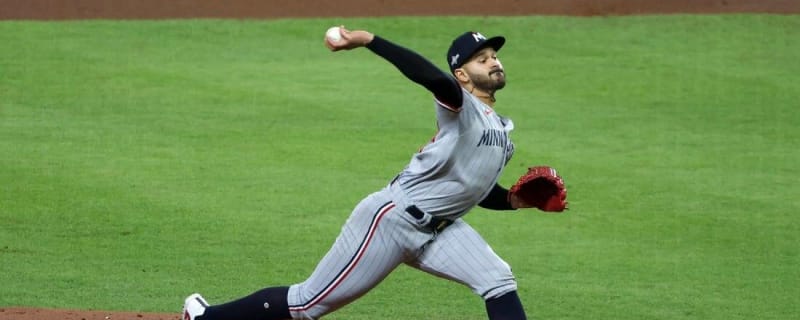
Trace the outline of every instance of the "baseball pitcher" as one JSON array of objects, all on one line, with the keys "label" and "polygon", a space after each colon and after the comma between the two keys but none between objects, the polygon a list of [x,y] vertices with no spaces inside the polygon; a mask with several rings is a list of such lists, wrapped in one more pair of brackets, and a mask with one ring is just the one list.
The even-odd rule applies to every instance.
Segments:
[{"label": "baseball pitcher", "polygon": [[513,122],[495,111],[495,94],[506,85],[506,73],[497,55],[506,40],[500,36],[488,38],[477,32],[465,32],[453,40],[446,56],[449,72],[443,71],[417,53],[364,30],[351,31],[342,27],[325,38],[325,45],[333,52],[364,47],[391,63],[405,76],[431,93],[438,130],[433,139],[412,156],[409,163],[381,189],[369,195],[356,205],[330,250],[305,281],[287,286],[269,287],[228,303],[211,306],[198,294],[193,294],[184,301],[184,320],[318,319],[356,300],[378,284],[402,263],[435,276],[461,283],[484,300],[488,318],[492,320],[514,320],[527,319],[517,292],[517,284],[509,266],[462,217],[476,206],[494,210],[513,210],[521,208],[537,208],[544,211],[560,212],[567,208],[566,189],[562,180],[553,169],[545,166],[534,167],[509,189],[499,186],[498,179],[515,151],[510,134],[514,128]]}]

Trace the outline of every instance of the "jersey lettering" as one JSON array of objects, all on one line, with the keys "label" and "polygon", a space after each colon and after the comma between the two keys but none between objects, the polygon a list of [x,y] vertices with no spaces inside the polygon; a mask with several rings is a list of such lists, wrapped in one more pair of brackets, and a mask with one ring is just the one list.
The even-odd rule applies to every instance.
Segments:
[{"label": "jersey lettering", "polygon": [[501,147],[505,148],[507,146],[508,136],[507,132],[502,130],[494,129],[485,129],[481,137],[476,146],[476,147],[485,146],[494,146]]}]

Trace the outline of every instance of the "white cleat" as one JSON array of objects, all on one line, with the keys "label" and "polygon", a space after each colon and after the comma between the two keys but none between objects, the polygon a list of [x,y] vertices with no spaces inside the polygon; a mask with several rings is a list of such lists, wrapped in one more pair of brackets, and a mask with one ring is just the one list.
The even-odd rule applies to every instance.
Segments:
[{"label": "white cleat", "polygon": [[204,314],[205,310],[209,305],[201,295],[197,293],[195,293],[186,298],[183,308],[182,320],[196,320],[196,317],[200,316]]}]

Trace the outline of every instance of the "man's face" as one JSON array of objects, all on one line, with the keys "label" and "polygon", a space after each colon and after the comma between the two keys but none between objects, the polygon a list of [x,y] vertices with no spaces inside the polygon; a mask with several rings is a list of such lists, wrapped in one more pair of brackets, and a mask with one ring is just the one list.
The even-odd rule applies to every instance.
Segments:
[{"label": "man's face", "polygon": [[462,68],[468,76],[473,84],[476,88],[486,92],[493,92],[502,89],[505,85],[506,81],[505,77],[505,73],[501,63],[497,57],[497,52],[490,46],[479,51],[472,56],[470,60],[465,63]]}]

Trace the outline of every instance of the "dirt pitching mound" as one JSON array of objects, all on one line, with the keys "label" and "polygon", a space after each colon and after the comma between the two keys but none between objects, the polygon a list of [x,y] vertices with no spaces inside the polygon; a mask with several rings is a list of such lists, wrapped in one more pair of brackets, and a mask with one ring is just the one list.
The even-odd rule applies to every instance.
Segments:
[{"label": "dirt pitching mound", "polygon": [[0,308],[0,319],[3,320],[181,320],[179,312],[173,313],[152,313],[130,312],[92,311],[49,309],[36,308]]}]

